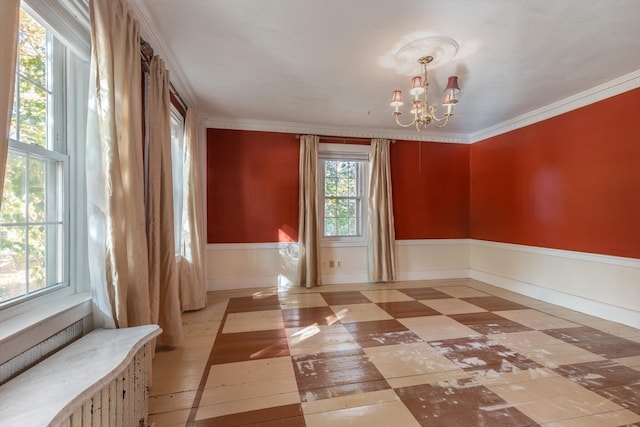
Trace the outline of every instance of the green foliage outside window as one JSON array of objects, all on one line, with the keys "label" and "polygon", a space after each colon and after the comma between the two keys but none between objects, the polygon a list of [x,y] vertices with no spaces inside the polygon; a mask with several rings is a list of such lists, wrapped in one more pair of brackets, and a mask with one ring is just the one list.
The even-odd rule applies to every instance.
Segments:
[{"label": "green foliage outside window", "polygon": [[[2,205],[0,215],[0,302],[31,292],[46,286],[46,266],[45,254],[48,225],[41,224],[47,220],[47,174],[52,162],[15,150],[10,150],[5,175]],[[51,41],[45,29],[22,10],[20,18],[18,61],[19,72],[16,78],[16,86],[10,130],[10,139],[24,143],[49,148],[49,116],[48,107],[51,94],[50,89],[49,53],[51,48]]]},{"label": "green foliage outside window", "polygon": [[333,160],[324,160],[324,236],[359,236],[359,215],[360,193],[357,161]]}]

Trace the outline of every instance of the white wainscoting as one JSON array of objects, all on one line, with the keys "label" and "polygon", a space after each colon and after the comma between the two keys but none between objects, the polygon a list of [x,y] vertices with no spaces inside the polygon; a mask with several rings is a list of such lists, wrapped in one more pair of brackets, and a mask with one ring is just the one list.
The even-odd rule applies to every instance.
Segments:
[{"label": "white wainscoting", "polygon": [[[468,277],[581,312],[635,327],[640,329],[640,259],[635,259],[468,239],[425,239],[421,240],[400,240],[396,242],[396,268],[398,280],[421,280]],[[208,244],[207,249],[207,272],[208,290],[227,290],[262,287],[285,287],[294,285],[296,278],[297,243],[256,243],[252,244]],[[367,249],[361,244],[339,244],[321,248],[321,275],[324,284],[367,282]],[[334,268],[329,267],[329,260],[334,260]]]},{"label": "white wainscoting", "polygon": [[478,240],[470,240],[470,254],[471,278],[544,301],[609,320],[640,328],[640,259],[635,259],[543,248]]},{"label": "white wainscoting", "polygon": [[[245,244],[207,244],[207,276],[208,290],[223,290],[262,287],[288,286],[296,282],[296,265],[298,250],[297,243],[249,243]],[[396,254],[397,280],[416,280],[469,277],[469,239],[426,239],[397,241]],[[321,246],[321,279],[323,284],[354,283],[367,283],[367,248],[361,243],[335,243],[330,246]],[[334,267],[329,267],[332,260]]]}]

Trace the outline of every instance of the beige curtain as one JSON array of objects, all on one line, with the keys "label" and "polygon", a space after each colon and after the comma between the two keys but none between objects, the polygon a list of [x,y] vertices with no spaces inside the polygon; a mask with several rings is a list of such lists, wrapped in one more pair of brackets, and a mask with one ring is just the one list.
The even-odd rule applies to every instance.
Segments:
[{"label": "beige curtain", "polygon": [[318,195],[317,185],[318,153],[319,137],[314,135],[302,135],[300,139],[300,152],[299,179],[300,183],[299,198],[299,253],[297,273],[298,285],[309,288],[315,285],[320,285],[320,273],[319,269],[320,259],[318,229]]},{"label": "beige curtain", "polygon": [[9,132],[15,85],[15,80],[19,22],[20,0],[0,0],[0,136],[0,208],[2,204],[4,180],[8,150]]},{"label": "beige curtain", "polygon": [[149,258],[149,285],[151,322],[159,325],[163,331],[157,340],[158,345],[178,346],[182,339],[182,328],[174,236],[173,189],[171,153],[171,109],[169,75],[161,58],[154,56],[150,63],[147,105],[148,119],[146,135],[148,139],[147,162],[147,231]]},{"label": "beige curtain", "polygon": [[191,108],[187,110],[185,122],[184,143],[184,182],[181,259],[179,263],[180,279],[179,277],[181,303],[183,311],[196,310],[202,308],[206,305],[206,292],[204,239],[205,229],[203,206],[202,179],[200,160],[202,158],[199,147],[197,114]]},{"label": "beige curtain", "polygon": [[395,280],[395,238],[389,151],[390,141],[386,139],[371,139],[371,149],[369,195],[369,237],[368,256],[369,278],[370,282],[386,282]]},{"label": "beige curtain", "polygon": [[141,75],[139,25],[128,13],[126,0],[90,0],[92,50],[87,140],[87,185],[89,240],[89,257],[96,325],[116,328],[150,324],[148,262],[144,199],[144,178],[143,163]]}]

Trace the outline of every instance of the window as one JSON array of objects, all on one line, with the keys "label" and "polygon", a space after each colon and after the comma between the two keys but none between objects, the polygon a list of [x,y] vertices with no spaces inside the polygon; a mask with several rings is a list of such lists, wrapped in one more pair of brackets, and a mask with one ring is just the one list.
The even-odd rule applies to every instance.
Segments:
[{"label": "window", "polygon": [[[54,289],[68,288],[72,276],[70,250],[75,246],[73,239],[78,239],[78,231],[69,227],[71,223],[84,224],[83,220],[71,206],[80,206],[84,200],[78,193],[83,180],[76,169],[83,167],[84,159],[71,162],[69,154],[75,153],[75,141],[85,129],[86,99],[84,86],[88,76],[88,63],[70,51],[58,36],[65,31],[53,32],[49,23],[39,17],[46,16],[53,21],[60,15],[36,13],[27,4],[20,12],[15,92],[10,130],[9,146],[0,219],[0,309]],[[42,12],[51,10],[55,2],[32,1]],[[74,191],[70,191],[70,182],[74,182]]]},{"label": "window", "polygon": [[367,195],[368,161],[369,147],[358,145],[334,144],[321,144],[319,152],[320,182],[321,187],[319,192],[322,198],[321,205],[322,209],[321,220],[323,238],[330,240],[366,239],[367,225]]},{"label": "window", "polygon": [[176,254],[180,254],[182,245],[182,216],[184,200],[184,170],[183,165],[184,143],[184,119],[182,115],[176,108],[172,106],[171,111],[171,120],[170,124],[171,130],[171,152],[172,168],[173,190],[174,218],[174,226],[175,248]]}]

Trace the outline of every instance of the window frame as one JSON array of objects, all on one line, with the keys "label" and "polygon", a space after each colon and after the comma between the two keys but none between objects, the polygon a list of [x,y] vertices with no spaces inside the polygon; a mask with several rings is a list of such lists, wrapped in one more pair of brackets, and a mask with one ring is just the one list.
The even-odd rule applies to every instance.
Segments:
[{"label": "window frame", "polygon": [[[10,139],[9,150],[23,156],[59,163],[61,169],[59,181],[55,189],[47,185],[46,190],[61,207],[60,220],[63,224],[60,237],[51,243],[51,247],[64,247],[60,269],[60,283],[0,303],[0,326],[11,320],[19,331],[21,323],[27,325],[35,319],[60,310],[67,310],[86,300],[90,288],[86,250],[87,220],[86,211],[84,149],[88,95],[90,49],[89,30],[85,22],[73,21],[63,4],[57,0],[22,0],[21,9],[47,30],[47,37],[52,48],[51,60],[48,66],[51,70],[50,79],[51,100],[48,104],[47,120],[52,122],[53,126],[48,126],[48,145],[52,150],[33,144],[28,144]],[[16,66],[16,85],[19,85],[19,70]],[[76,294],[79,298],[68,299]],[[4,340],[4,334],[0,334],[0,339]]]},{"label": "window frame", "polygon": [[[183,216],[185,197],[185,190],[184,185],[185,181],[184,172],[184,140],[185,118],[180,110],[172,103],[170,115],[171,137],[171,156],[172,174],[174,221],[174,230],[175,248],[176,256],[182,255],[183,231]],[[176,139],[179,139],[179,148],[175,147]],[[174,131],[177,131],[178,137],[174,138]],[[178,128],[174,130],[174,124],[178,124]]]},{"label": "window frame", "polygon": [[[318,150],[318,178],[317,182],[318,194],[318,231],[320,247],[339,246],[365,246],[368,241],[368,199],[369,189],[370,145],[350,144],[320,143]],[[361,191],[359,196],[360,202],[360,235],[354,236],[325,236],[325,161],[327,160],[334,160],[355,161],[359,163],[358,168],[358,180]]]}]

